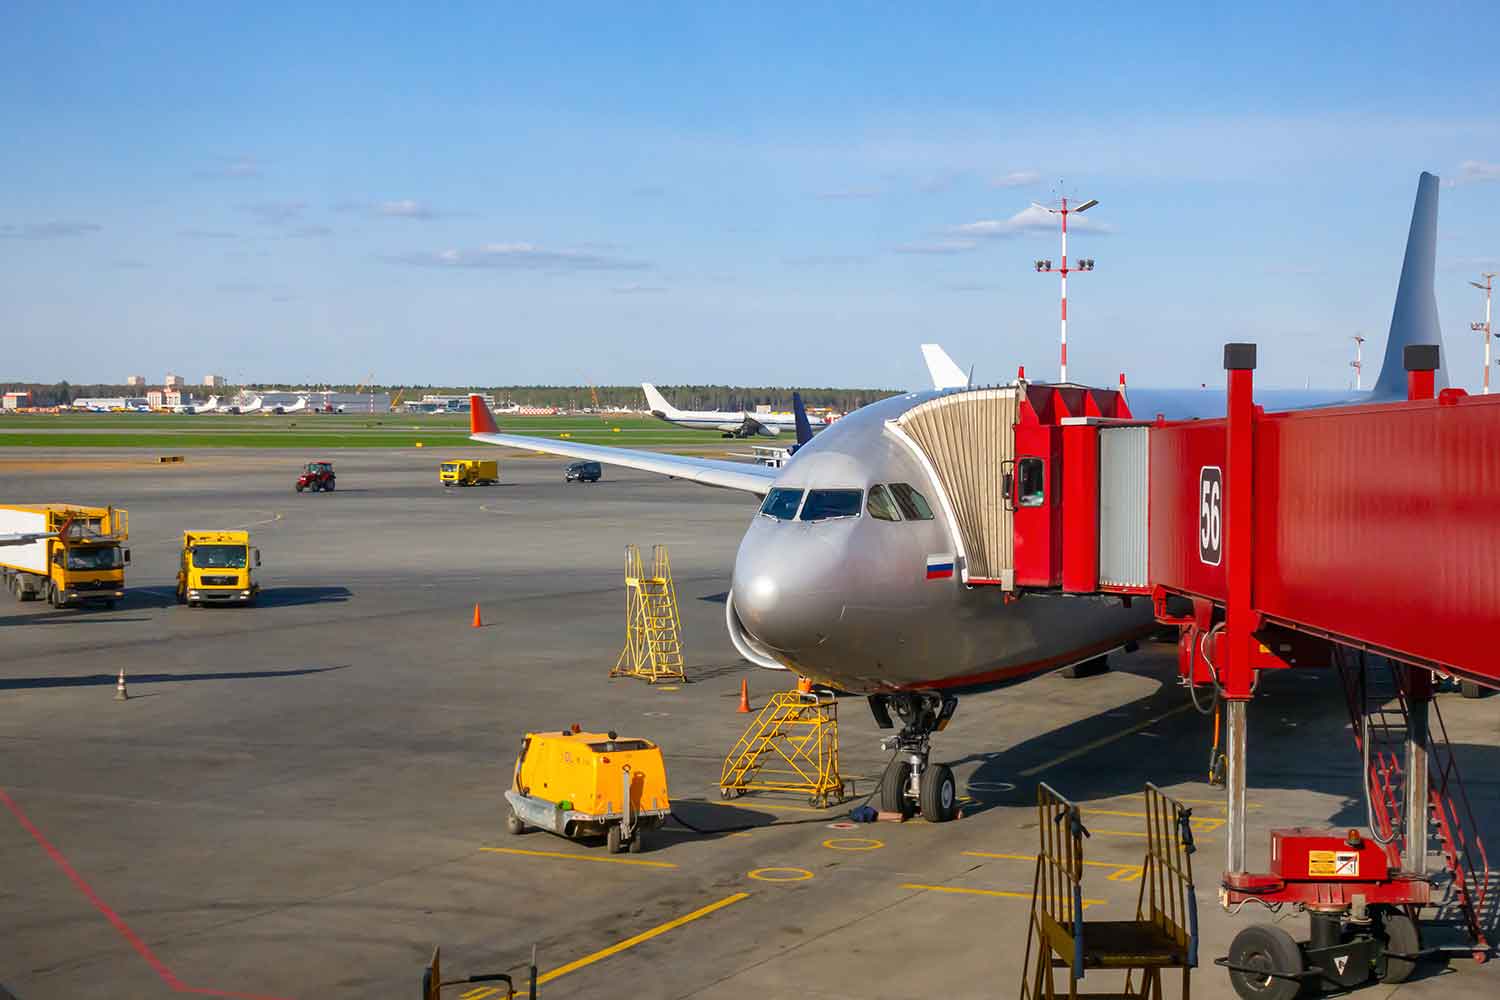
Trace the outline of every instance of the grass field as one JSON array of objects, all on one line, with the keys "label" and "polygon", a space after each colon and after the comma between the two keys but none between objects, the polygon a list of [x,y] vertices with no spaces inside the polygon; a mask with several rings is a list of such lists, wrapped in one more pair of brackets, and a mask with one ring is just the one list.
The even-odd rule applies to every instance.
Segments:
[{"label": "grass field", "polygon": [[[421,417],[357,414],[323,415],[302,413],[291,415],[53,414],[11,414],[0,418],[0,447],[49,448],[144,448],[167,449],[212,448],[366,448],[445,447],[468,445],[468,414]],[[725,442],[715,433],[681,429],[650,417],[514,416],[499,420],[505,433],[554,438],[567,434],[572,441],[630,447],[720,448]]]}]

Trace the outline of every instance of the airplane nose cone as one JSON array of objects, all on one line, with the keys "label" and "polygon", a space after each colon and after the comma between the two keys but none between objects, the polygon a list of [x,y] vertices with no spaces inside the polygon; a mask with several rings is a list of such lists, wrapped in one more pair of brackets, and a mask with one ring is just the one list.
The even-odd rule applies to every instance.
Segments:
[{"label": "airplane nose cone", "polygon": [[[837,560],[824,546],[788,544],[786,540],[759,538],[760,532],[751,531],[741,545],[733,573],[734,606],[743,626],[757,641],[778,651],[791,652],[813,648],[825,642],[841,616],[843,604],[834,584]],[[783,526],[768,526],[774,531]]]}]

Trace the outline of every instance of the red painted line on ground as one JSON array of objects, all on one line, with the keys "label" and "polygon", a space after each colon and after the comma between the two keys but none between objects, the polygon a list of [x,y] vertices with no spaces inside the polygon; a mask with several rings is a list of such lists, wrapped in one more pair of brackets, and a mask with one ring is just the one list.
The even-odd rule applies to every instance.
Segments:
[{"label": "red painted line on ground", "polygon": [[147,963],[165,984],[175,992],[236,998],[243,1000],[284,1000],[277,998],[191,987],[185,984],[158,958],[150,948],[108,904],[103,901],[60,851],[46,837],[4,789],[0,787],[0,798],[22,826],[73,884]]}]

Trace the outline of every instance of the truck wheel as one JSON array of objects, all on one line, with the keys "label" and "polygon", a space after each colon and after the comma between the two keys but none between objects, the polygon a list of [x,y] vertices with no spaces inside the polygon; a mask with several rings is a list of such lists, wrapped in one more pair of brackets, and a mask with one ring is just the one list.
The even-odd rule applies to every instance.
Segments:
[{"label": "truck wheel", "polygon": [[325,490],[331,492],[335,490],[335,481],[330,479],[325,485]]},{"label": "truck wheel", "polygon": [[300,494],[304,491],[304,486],[300,484],[295,486],[296,492]]},{"label": "truck wheel", "polygon": [[608,826],[606,838],[608,853],[613,854],[621,853],[625,848],[623,840],[621,827],[617,822]]},{"label": "truck wheel", "polygon": [[1390,953],[1383,956],[1384,972],[1378,977],[1382,983],[1404,983],[1416,972],[1417,964],[1416,959],[1395,957],[1399,955],[1416,955],[1421,949],[1419,929],[1414,921],[1405,912],[1387,911],[1382,921],[1382,926],[1385,950]]},{"label": "truck wheel", "polygon": [[629,853],[636,854],[644,853],[645,847],[645,830],[638,826],[635,832],[629,843],[628,847]]},{"label": "truck wheel", "polygon": [[506,827],[509,833],[513,835],[520,835],[525,833],[527,828],[514,811],[510,811],[507,816],[506,821]]},{"label": "truck wheel", "polygon": [[[1277,972],[1284,976],[1301,974],[1305,968],[1304,958],[1297,944],[1285,930],[1268,924],[1257,924],[1246,928],[1236,935],[1230,946],[1229,964],[1236,967]],[[1230,971],[1230,981],[1237,994],[1246,1000],[1294,1000],[1303,986],[1299,979],[1257,974],[1252,972]]]},{"label": "truck wheel", "polygon": [[117,604],[116,600],[111,599],[103,602],[106,610],[114,610]]}]

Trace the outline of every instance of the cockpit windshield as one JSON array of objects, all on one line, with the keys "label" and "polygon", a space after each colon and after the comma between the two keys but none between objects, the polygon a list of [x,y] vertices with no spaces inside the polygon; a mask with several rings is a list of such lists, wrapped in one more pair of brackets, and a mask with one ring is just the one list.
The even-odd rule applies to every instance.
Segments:
[{"label": "cockpit windshield", "polygon": [[801,521],[817,521],[832,518],[859,516],[863,494],[859,489],[826,489],[809,491],[806,502],[803,507],[800,517]]},{"label": "cockpit windshield", "polygon": [[760,510],[761,514],[780,520],[791,520],[795,518],[797,510],[801,502],[804,491],[800,489],[780,488],[773,488],[769,492]]},{"label": "cockpit windshield", "polygon": [[889,486],[904,519],[909,521],[916,520],[930,520],[934,517],[933,513],[924,496],[909,485],[904,483],[893,483]]},{"label": "cockpit windshield", "polygon": [[192,562],[194,567],[222,569],[227,568],[244,568],[247,564],[247,550],[245,545],[221,544],[202,544],[192,547]]}]

